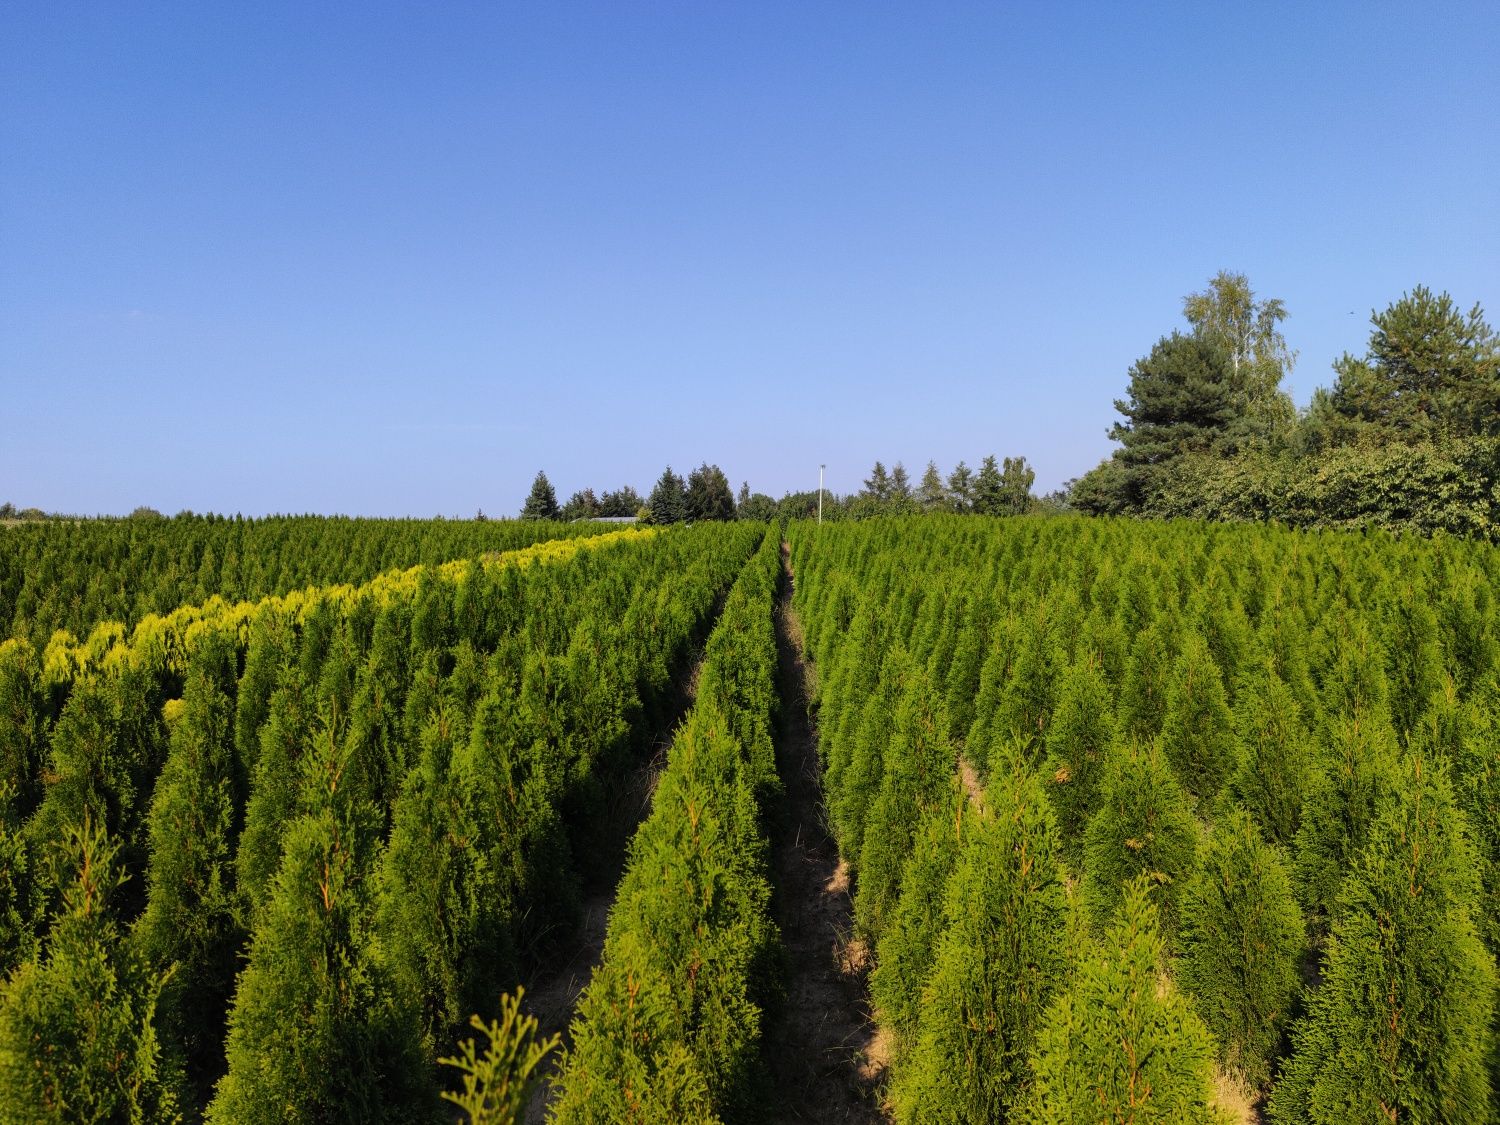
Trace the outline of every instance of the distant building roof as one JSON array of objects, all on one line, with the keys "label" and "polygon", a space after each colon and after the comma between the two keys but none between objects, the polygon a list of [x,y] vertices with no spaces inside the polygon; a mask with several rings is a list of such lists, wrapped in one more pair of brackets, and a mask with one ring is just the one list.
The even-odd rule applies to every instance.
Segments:
[{"label": "distant building roof", "polygon": [[571,522],[603,522],[627,524],[638,522],[638,516],[595,516],[576,519]]}]

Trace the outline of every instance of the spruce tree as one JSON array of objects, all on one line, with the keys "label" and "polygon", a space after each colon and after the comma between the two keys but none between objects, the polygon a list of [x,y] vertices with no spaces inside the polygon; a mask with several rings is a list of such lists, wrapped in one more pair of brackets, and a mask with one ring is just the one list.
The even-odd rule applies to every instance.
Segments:
[{"label": "spruce tree", "polygon": [[1189,883],[1181,901],[1180,981],[1217,1041],[1222,1062],[1258,1089],[1266,1089],[1282,1033],[1300,986],[1299,963],[1306,937],[1288,872],[1276,849],[1266,844],[1246,813],[1236,810],[1217,823],[1203,850],[1199,869]]},{"label": "spruce tree", "polygon": [[1161,927],[1170,935],[1175,933],[1178,901],[1188,879],[1195,869],[1199,830],[1185,794],[1163,754],[1154,744],[1117,743],[1108,757],[1100,789],[1100,804],[1085,833],[1083,895],[1096,925],[1104,925],[1117,909],[1127,882],[1138,875],[1145,876],[1161,912]]},{"label": "spruce tree", "polygon": [[1082,855],[1083,835],[1089,819],[1097,807],[1099,785],[1114,732],[1110,690],[1098,661],[1091,657],[1070,663],[1063,671],[1056,710],[1046,736],[1047,757],[1041,771],[1055,815],[1064,853],[1079,867]]},{"label": "spruce tree", "polygon": [[1020,1119],[1028,1125],[1093,1125],[1126,1121],[1136,1125],[1228,1125],[1228,1117],[1215,1102],[1212,1037],[1188,1000],[1163,973],[1164,949],[1147,879],[1134,879],[1124,890],[1119,912],[1101,942],[1084,956],[1072,980],[1053,1000],[1038,1034],[1031,1061],[1032,1082]]},{"label": "spruce tree", "polygon": [[538,471],[521,513],[521,518],[531,520],[556,520],[559,516],[559,509],[555,491],[544,472]]},{"label": "spruce tree", "polygon": [[684,522],[688,517],[686,483],[668,466],[651,491],[646,505],[649,510],[650,520],[653,524],[664,525]]},{"label": "spruce tree", "polygon": [[1059,853],[1056,827],[1040,783],[1022,770],[999,778],[989,791],[989,815],[975,827],[946,891],[949,925],[942,934],[919,1010],[917,1040],[909,1056],[898,1064],[892,1097],[899,1121],[967,1125],[1009,1119],[1030,1076],[1029,1057],[1051,998],[1066,983],[1074,944],[1081,934]]},{"label": "spruce tree", "polygon": [[1474,913],[1478,892],[1467,824],[1455,804],[1444,767],[1415,753],[1403,762],[1396,794],[1384,805],[1340,892],[1338,913],[1325,957],[1322,984],[1295,1030],[1293,1054],[1271,1098],[1272,1122],[1324,1125],[1393,1121],[1422,1125],[1485,1125],[1494,1120],[1486,1056],[1495,993],[1495,962],[1478,937]]},{"label": "spruce tree", "polygon": [[974,479],[972,509],[977,515],[1000,515],[1007,514],[1005,484],[995,455],[987,455],[982,461],[980,469]]},{"label": "spruce tree", "polygon": [[117,861],[118,848],[89,814],[79,824],[67,824],[58,847],[55,880],[62,890],[59,908],[39,959],[22,963],[0,988],[0,1120],[23,1122],[180,1122],[180,1068],[158,1040],[154,1024],[155,1010],[165,978],[150,967],[118,924],[114,904],[125,876]]},{"label": "spruce tree", "polygon": [[916,492],[916,501],[920,509],[925,512],[935,512],[948,510],[950,506],[949,496],[934,461],[929,460]]},{"label": "spruce tree", "polygon": [[1200,633],[1189,631],[1182,636],[1180,652],[1169,679],[1160,745],[1185,788],[1205,803],[1213,800],[1236,762],[1236,742],[1220,670]]}]

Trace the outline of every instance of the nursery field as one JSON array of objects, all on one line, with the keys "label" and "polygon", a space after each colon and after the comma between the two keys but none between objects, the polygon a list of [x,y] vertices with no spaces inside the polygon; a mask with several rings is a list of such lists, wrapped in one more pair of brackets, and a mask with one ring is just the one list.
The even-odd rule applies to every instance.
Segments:
[{"label": "nursery field", "polygon": [[1471,541],[1193,523],[928,515],[831,524],[739,522],[625,530],[538,522],[218,520],[62,524],[0,531],[0,863],[0,1122],[1080,1122],[1500,1122],[1495,958],[1500,936],[1500,551]]}]

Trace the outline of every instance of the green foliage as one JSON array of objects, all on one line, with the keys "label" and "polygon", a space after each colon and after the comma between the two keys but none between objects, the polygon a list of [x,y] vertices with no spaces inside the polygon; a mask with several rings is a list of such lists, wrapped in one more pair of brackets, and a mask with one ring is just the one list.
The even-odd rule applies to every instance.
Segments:
[{"label": "green foliage", "polygon": [[1224,1065],[1260,1089],[1268,1087],[1271,1067],[1300,985],[1299,962],[1305,940],[1304,929],[1287,870],[1276,850],[1265,842],[1246,813],[1235,810],[1217,824],[1203,849],[1200,866],[1182,896],[1179,944],[1181,955],[1180,981],[1216,1039]]},{"label": "green foliage", "polygon": [[116,858],[118,850],[98,823],[86,817],[79,825],[68,825],[58,855],[61,903],[40,957],[17,967],[0,988],[0,1120],[22,1122],[172,1122],[181,1120],[178,1093],[180,1077],[172,1059],[163,1049],[154,1027],[156,1005],[167,976],[153,971],[120,928],[112,903],[124,877]]},{"label": "green foliage", "polygon": [[1131,1122],[1137,1125],[1227,1125],[1227,1116],[1215,1103],[1212,1067],[1214,1041],[1188,1001],[1162,973],[1163,947],[1147,881],[1139,878],[1125,888],[1120,911],[1101,944],[1083,957],[1072,983],[1053,1000],[1037,1038],[1031,1065],[1034,1078],[1020,1119],[1030,1125],[1093,1125],[1103,1122]]},{"label": "green foliage", "polygon": [[921,995],[930,971],[938,939],[947,922],[946,887],[966,840],[972,835],[973,816],[967,812],[967,802],[954,783],[949,800],[924,812],[901,878],[901,893],[885,931],[878,944],[876,962],[869,981],[871,999],[883,1026],[891,1028],[901,1049],[909,1046],[915,1032]]},{"label": "green foliage", "polygon": [[536,1039],[536,1019],[521,1014],[520,1003],[524,992],[518,989],[516,993],[501,996],[501,1017],[486,1024],[478,1015],[471,1016],[471,1026],[487,1038],[485,1049],[480,1053],[473,1037],[460,1042],[458,1055],[440,1059],[438,1063],[458,1069],[463,1077],[463,1093],[444,1091],[442,1096],[467,1114],[470,1125],[520,1125],[526,1108],[539,1083],[538,1065],[559,1045],[560,1037],[556,1035],[544,1040]]},{"label": "green foliage", "polygon": [[1495,968],[1476,931],[1474,912],[1477,901],[1474,860],[1462,814],[1455,806],[1445,769],[1416,754],[1403,763],[1395,797],[1383,806],[1374,829],[1353,861],[1325,956],[1322,986],[1313,994],[1307,1016],[1296,1026],[1293,1055],[1271,1098],[1271,1121],[1320,1125],[1392,1120],[1422,1125],[1480,1125],[1493,1120],[1486,1052],[1494,1000]]},{"label": "green foliage", "polygon": [[284,858],[250,947],[229,1017],[227,1071],[208,1110],[208,1122],[241,1125],[280,1122],[366,1122],[420,1120],[431,1110],[432,1095],[409,1019],[392,1004],[390,991],[368,955],[367,906],[356,843],[331,807],[295,820],[286,832]]},{"label": "green foliage", "polygon": [[1304,797],[1313,756],[1297,702],[1288,687],[1269,666],[1253,672],[1243,684],[1235,705],[1234,721],[1241,751],[1227,788],[1231,802],[1246,810],[1269,840],[1290,849],[1301,823]]},{"label": "green foliage", "polygon": [[560,514],[555,491],[544,472],[539,471],[523,506],[520,518],[528,520],[557,520]]},{"label": "green foliage", "polygon": [[1176,931],[1177,904],[1186,882],[1195,869],[1199,830],[1187,797],[1160,749],[1154,744],[1117,743],[1106,761],[1098,808],[1085,831],[1083,896],[1096,925],[1104,925],[1119,907],[1126,883],[1137,876],[1144,876],[1161,911],[1161,927],[1170,935]]},{"label": "green foliage", "polygon": [[916,1044],[897,1069],[892,1094],[898,1121],[974,1125],[1009,1118],[1030,1076],[1028,1059],[1050,999],[1067,978],[1079,929],[1065,886],[1055,825],[1040,783],[1020,772],[999,778],[989,791],[990,814],[974,828],[947,887],[947,915],[951,920],[936,948],[930,979],[922,995]]},{"label": "green foliage", "polygon": [[232,669],[234,653],[227,638],[217,635],[200,642],[189,672],[181,713],[172,725],[169,756],[157,785],[148,818],[150,849],[147,870],[147,903],[136,932],[139,947],[154,970],[164,972],[177,966],[161,1002],[161,1032],[173,1050],[187,1060],[190,1076],[205,1095],[222,1070],[222,1026],[238,966],[237,955],[243,935],[238,924],[232,862],[237,803],[234,791],[232,704],[219,684],[225,661]]},{"label": "green foliage", "polygon": [[1213,799],[1236,762],[1236,742],[1220,670],[1202,636],[1191,630],[1182,633],[1179,654],[1169,679],[1160,745],[1186,789],[1206,803]]},{"label": "green foliage", "polygon": [[1500,337],[1488,326],[1478,303],[1465,316],[1446,292],[1438,295],[1419,285],[1381,313],[1372,313],[1369,349],[1362,360],[1346,354],[1334,364],[1337,378],[1332,390],[1314,404],[1309,426],[1321,444],[1340,444],[1353,441],[1410,442],[1441,436],[1495,435],[1500,414]]},{"label": "green foliage", "polygon": [[925,811],[942,806],[950,789],[956,757],[943,735],[944,726],[930,682],[920,670],[912,666],[900,687],[889,742],[884,751],[879,783],[864,826],[858,855],[855,922],[865,934],[878,941],[900,895],[902,872],[911,853],[915,833]]},{"label": "green foliage", "polygon": [[680,523],[688,518],[687,493],[685,481],[668,466],[650,493],[647,503],[651,523],[661,525]]},{"label": "green foliage", "polygon": [[730,520],[735,518],[735,501],[728,479],[718,466],[705,463],[688,474],[685,491],[686,516],[693,521],[718,520]]},{"label": "green foliage", "polygon": [[1389,725],[1378,719],[1351,719],[1340,720],[1333,728],[1333,744],[1320,753],[1306,791],[1301,824],[1295,840],[1295,874],[1298,893],[1309,920],[1317,924],[1335,914],[1341,882],[1355,857],[1366,848],[1374,824],[1397,785],[1398,750]]},{"label": "green foliage", "polygon": [[1114,733],[1111,691],[1098,662],[1090,656],[1067,665],[1062,672],[1058,703],[1046,737],[1047,756],[1041,771],[1055,815],[1064,853],[1077,865],[1082,857],[1083,837],[1089,818],[1097,806],[1099,786]]}]

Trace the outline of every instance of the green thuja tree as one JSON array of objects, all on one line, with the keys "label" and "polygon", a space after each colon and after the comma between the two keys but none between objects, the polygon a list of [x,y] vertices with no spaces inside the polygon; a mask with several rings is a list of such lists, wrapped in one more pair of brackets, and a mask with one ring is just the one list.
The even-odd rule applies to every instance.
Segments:
[{"label": "green thuja tree", "polygon": [[1295,841],[1294,877],[1299,896],[1310,923],[1321,928],[1336,912],[1339,888],[1354,857],[1364,849],[1373,824],[1398,784],[1398,749],[1390,725],[1378,716],[1348,718],[1331,727],[1331,744],[1320,751],[1308,784],[1301,823]]},{"label": "green thuja tree", "polygon": [[1170,656],[1175,640],[1164,619],[1157,619],[1140,632],[1132,645],[1121,690],[1118,712],[1122,732],[1141,740],[1155,738],[1161,731],[1165,716],[1171,666]]},{"label": "green thuja tree", "polygon": [[973,832],[974,815],[955,781],[949,799],[924,813],[902,875],[900,895],[888,926],[877,947],[876,965],[870,976],[870,994],[883,1026],[891,1029],[900,1047],[907,1046],[915,1029],[920,998],[930,970],[938,938],[947,921],[945,888],[966,840]]},{"label": "green thuja tree", "polygon": [[1127,1121],[1133,1125],[1228,1125],[1228,1117],[1215,1103],[1213,1039],[1187,999],[1163,973],[1164,948],[1147,880],[1134,879],[1124,891],[1118,915],[1100,944],[1084,955],[1072,981],[1054,999],[1037,1036],[1030,1066],[1033,1078],[1020,1119],[1028,1125],[1094,1125]]},{"label": "green thuja tree", "polygon": [[919,1010],[916,1041],[908,1057],[898,1063],[892,1096],[898,1121],[971,1125],[1009,1119],[1029,1077],[1029,1056],[1051,997],[1066,984],[1074,946],[1083,933],[1066,887],[1055,824],[1040,782],[1020,770],[998,779],[989,792],[990,814],[975,827],[947,889],[949,924],[942,935]]},{"label": "green thuja tree", "polygon": [[1433,696],[1441,690],[1444,673],[1444,664],[1440,645],[1438,619],[1429,601],[1408,588],[1394,593],[1383,622],[1382,635],[1385,641],[1387,679],[1390,686],[1390,703],[1393,725],[1403,740],[1417,730]]},{"label": "green thuja tree", "polygon": [[1000,734],[1016,742],[1032,758],[1039,757],[1044,743],[1053,703],[1053,694],[1058,660],[1053,648],[1052,624],[1044,609],[1038,606],[1022,618],[1020,637],[1011,656],[1008,674],[1001,688],[997,710],[992,722],[991,739]]},{"label": "green thuja tree", "polygon": [[222,1069],[223,1026],[242,940],[233,875],[234,837],[239,803],[235,791],[233,704],[221,686],[228,668],[230,683],[236,655],[232,638],[218,633],[201,639],[190,664],[181,711],[172,724],[169,755],[157,785],[148,818],[147,904],[136,930],[137,941],[152,967],[161,973],[177,965],[160,1005],[164,1038],[186,1059],[190,1078],[204,1099]]},{"label": "green thuja tree", "polygon": [[879,939],[898,901],[903,870],[911,853],[914,836],[924,812],[942,804],[949,792],[955,768],[955,752],[944,736],[939,700],[924,672],[910,665],[896,708],[890,742],[884,752],[884,766],[874,803],[870,808],[859,853],[855,908],[856,923],[870,938]]},{"label": "green thuja tree", "polygon": [[258,753],[236,855],[236,886],[247,907],[247,920],[252,924],[271,891],[281,859],[283,831],[300,811],[305,756],[308,752],[312,714],[307,695],[295,670],[289,668],[283,682],[270,696],[267,721],[260,731]]},{"label": "green thuja tree", "polygon": [[1082,894],[1096,925],[1103,925],[1118,909],[1126,882],[1139,875],[1146,877],[1161,912],[1161,927],[1169,934],[1175,933],[1178,898],[1195,868],[1199,829],[1188,798],[1156,744],[1117,743],[1107,760],[1101,785],[1099,806],[1086,831],[1084,847],[1085,869]]},{"label": "green thuja tree", "polygon": [[1054,811],[1064,852],[1077,867],[1081,859],[1084,830],[1097,804],[1099,784],[1114,733],[1111,705],[1112,695],[1098,660],[1086,659],[1072,663],[1064,671],[1059,689],[1059,701],[1046,737],[1047,756],[1041,772]]},{"label": "green thuja tree", "polygon": [[112,904],[125,877],[117,861],[118,848],[90,815],[79,824],[67,826],[57,853],[56,883],[61,887],[60,905],[39,959],[22,963],[0,987],[0,1120],[22,1122],[172,1122],[180,1120],[180,1070],[158,1040],[154,1017],[165,976],[152,970],[119,925]]},{"label": "green thuja tree", "polygon": [[361,877],[358,835],[331,806],[294,820],[285,833],[284,859],[251,941],[247,963],[239,978],[229,1022],[227,1071],[210,1106],[206,1120],[224,1125],[268,1125],[285,1122],[349,1122],[418,1121],[428,1119],[437,1096],[410,1017],[393,1003],[391,991],[369,957],[368,894]]},{"label": "green thuja tree", "polygon": [[1247,811],[1270,841],[1290,849],[1301,823],[1304,795],[1312,765],[1312,753],[1302,714],[1292,691],[1270,667],[1256,670],[1243,680],[1235,706],[1235,727],[1240,746],[1238,761],[1225,790],[1231,802]]},{"label": "green thuja tree", "polygon": [[1411,754],[1402,765],[1397,793],[1385,804],[1340,893],[1340,906],[1325,957],[1322,986],[1312,996],[1308,1014],[1295,1028],[1293,1054],[1270,1100],[1272,1122],[1335,1125],[1388,1121],[1425,1125],[1485,1125],[1495,1119],[1486,1058],[1495,990],[1495,962],[1478,937],[1474,914],[1477,898],[1474,857],[1462,813],[1456,808],[1445,770],[1435,761]]},{"label": "green thuja tree", "polygon": [[1203,849],[1199,869],[1188,885],[1180,904],[1180,981],[1217,1041],[1222,1062],[1262,1091],[1269,1085],[1270,1070],[1300,985],[1299,966],[1306,936],[1288,872],[1276,849],[1265,842],[1249,816],[1238,809],[1219,821]]},{"label": "green thuja tree", "polygon": [[1181,640],[1181,649],[1170,678],[1160,744],[1184,786],[1202,801],[1212,801],[1236,762],[1236,742],[1221,673],[1206,642],[1196,631],[1186,631]]},{"label": "green thuja tree", "polygon": [[18,825],[32,813],[41,797],[41,767],[44,754],[46,729],[44,699],[38,681],[40,661],[35,649],[25,640],[0,641],[0,788],[8,787],[7,794],[0,802],[0,819]]}]

